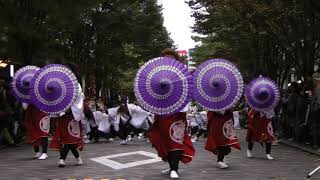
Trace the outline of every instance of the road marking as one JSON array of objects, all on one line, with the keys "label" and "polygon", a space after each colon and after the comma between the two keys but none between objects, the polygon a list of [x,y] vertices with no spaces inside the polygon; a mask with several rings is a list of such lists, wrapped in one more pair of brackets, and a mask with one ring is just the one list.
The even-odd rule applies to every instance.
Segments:
[{"label": "road marking", "polygon": [[[157,154],[152,153],[144,151],[136,151],[134,152],[124,153],[105,156],[95,158],[91,158],[91,160],[99,163],[117,170],[120,169],[129,168],[142,165],[154,163],[162,161],[161,160]],[[129,156],[131,155],[141,155],[145,156],[150,157],[150,159],[132,162],[123,164],[113,160],[110,159],[113,158],[125,156]]]}]

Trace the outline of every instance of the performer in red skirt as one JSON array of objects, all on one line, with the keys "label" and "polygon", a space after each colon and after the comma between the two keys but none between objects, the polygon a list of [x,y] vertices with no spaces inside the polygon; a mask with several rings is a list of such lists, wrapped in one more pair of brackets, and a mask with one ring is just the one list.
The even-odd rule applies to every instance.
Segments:
[{"label": "performer in red skirt", "polygon": [[85,117],[85,115],[89,109],[87,105],[84,101],[84,96],[81,87],[78,92],[78,96],[75,102],[67,112],[61,116],[56,118],[55,126],[56,130],[50,146],[52,148],[60,151],[60,156],[59,167],[65,167],[65,160],[70,149],[77,161],[76,165],[82,165],[83,162],[79,154],[78,150],[82,151],[83,147],[82,123],[81,122]]},{"label": "performer in red skirt", "polygon": [[153,147],[155,147],[158,152],[158,156],[162,158],[162,160],[169,163],[170,169],[165,170],[161,173],[166,174],[170,174],[170,178],[179,178],[178,171],[179,161],[184,162],[182,163],[187,163],[191,162],[195,152],[191,139],[187,132],[187,127],[186,114],[182,112],[171,115],[165,116],[155,116],[155,121],[149,130],[148,137]]},{"label": "performer in red skirt", "polygon": [[[170,175],[170,178],[179,178],[178,171],[179,162],[187,163],[191,162],[193,157],[195,153],[195,150],[191,141],[191,137],[188,135],[187,126],[186,113],[187,111],[186,108],[181,112],[170,115],[155,115],[154,121],[153,125],[149,128],[148,135],[149,140],[153,147],[155,147],[158,152],[158,156],[162,158],[162,160],[169,163],[170,168],[163,171],[162,170],[162,174]],[[168,48],[161,51],[161,56],[166,57],[170,57],[179,60],[179,55],[173,50]]]},{"label": "performer in red skirt", "polygon": [[248,159],[252,157],[252,151],[254,142],[265,143],[266,145],[266,155],[267,159],[271,160],[275,159],[270,155],[271,151],[271,146],[274,139],[272,124],[272,120],[271,119],[273,115],[273,114],[268,112],[268,113],[259,112],[252,109],[251,109],[248,114],[248,128],[247,135],[246,139],[248,143],[247,155]]},{"label": "performer in red skirt", "polygon": [[221,169],[229,168],[228,167],[228,166],[224,161],[224,157],[230,153],[232,148],[240,150],[240,145],[236,136],[236,133],[234,129],[233,116],[233,115],[232,111],[228,110],[229,111],[223,112],[224,111],[216,112],[209,111],[207,117],[208,115],[208,136],[206,144],[205,149],[212,152],[213,154],[217,155],[218,161],[217,159],[218,165]]},{"label": "performer in red skirt", "polygon": [[77,165],[81,165],[84,163],[83,162],[79,154],[78,150],[82,151],[83,147],[83,139],[82,132],[81,121],[76,121],[71,111],[68,111],[66,114],[60,117],[55,118],[55,125],[56,130],[54,136],[50,145],[50,148],[61,151],[60,152],[60,156],[59,167],[64,167],[65,165],[65,160],[70,149],[74,156],[77,160]]},{"label": "performer in red skirt", "polygon": [[[33,145],[35,153],[34,157],[33,158],[35,159],[44,160],[48,158],[47,152],[48,142],[48,136],[50,128],[50,119],[47,113],[44,113],[34,106],[30,104],[27,104],[23,103],[23,107],[24,107],[26,111],[25,114],[25,118],[24,122],[26,130],[27,142]],[[42,153],[39,152],[39,146],[42,146]]]}]

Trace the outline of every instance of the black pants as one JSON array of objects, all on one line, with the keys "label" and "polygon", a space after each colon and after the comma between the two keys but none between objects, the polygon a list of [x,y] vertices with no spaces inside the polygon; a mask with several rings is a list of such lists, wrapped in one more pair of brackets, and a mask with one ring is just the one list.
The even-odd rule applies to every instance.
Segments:
[{"label": "black pants", "polygon": [[198,138],[206,132],[207,131],[200,128],[197,126],[193,127],[191,129],[191,135],[195,134],[196,132],[197,134],[197,138]]},{"label": "black pants", "polygon": [[122,140],[126,140],[128,135],[128,131],[125,125],[124,125],[120,123],[119,125],[119,129],[117,132],[112,124],[111,126],[110,129],[110,134],[115,137],[116,136],[120,138]]},{"label": "black pants", "polygon": [[191,133],[190,131],[191,136],[199,131],[199,130],[198,126],[193,127],[191,129]]},{"label": "black pants", "polygon": [[311,127],[310,126],[311,130],[312,142],[313,146],[318,147],[320,144],[320,130],[319,132],[320,124],[319,118],[320,112],[320,110],[316,111],[311,111],[309,117],[309,119]]},{"label": "black pants", "polygon": [[231,151],[231,150],[230,146],[221,146],[217,148],[218,153],[217,156],[218,157],[217,162],[223,162],[225,156],[229,154]]},{"label": "black pants", "polygon": [[73,154],[75,158],[79,158],[79,154],[77,150],[76,145],[72,144],[65,144],[61,147],[60,152],[60,159],[61,159],[65,160],[68,154],[68,153],[70,149]]},{"label": "black pants", "polygon": [[197,136],[198,138],[206,132],[206,130],[200,129],[199,130]]},{"label": "black pants", "polygon": [[100,140],[99,139],[99,135],[98,126],[94,127],[90,126],[91,131],[89,133],[89,140],[92,141],[94,139],[96,141]]},{"label": "black pants", "polygon": [[99,139],[101,137],[102,138],[109,139],[110,138],[114,138],[115,137],[112,133],[108,132],[110,133],[106,133],[99,131],[98,130]]},{"label": "black pants", "polygon": [[169,151],[168,154],[168,162],[170,167],[170,171],[175,170],[173,171],[178,171],[179,163],[182,158],[183,151],[181,150],[175,150],[173,151]]},{"label": "black pants", "polygon": [[[42,151],[42,153],[47,153],[48,141],[48,137],[42,137],[40,141],[41,141]],[[40,148],[39,150],[39,146],[34,146],[34,150],[36,153],[39,152]]]},{"label": "black pants", "polygon": [[[265,143],[266,145],[266,154],[270,154],[271,152],[271,145],[273,144],[269,143]],[[248,144],[248,149],[252,151],[254,143],[250,142]]]},{"label": "black pants", "polygon": [[139,135],[139,133],[145,133],[146,131],[146,130],[139,128],[134,127],[133,125],[128,122],[125,124],[128,134],[133,138],[134,138],[134,137]]}]

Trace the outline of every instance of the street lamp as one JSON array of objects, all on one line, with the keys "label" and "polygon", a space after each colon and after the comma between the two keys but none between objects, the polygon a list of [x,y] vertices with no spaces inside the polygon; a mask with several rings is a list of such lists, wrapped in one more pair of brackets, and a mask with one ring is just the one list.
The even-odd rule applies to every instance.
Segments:
[{"label": "street lamp", "polygon": [[14,65],[11,64],[10,67],[10,77],[13,77],[14,75]]}]

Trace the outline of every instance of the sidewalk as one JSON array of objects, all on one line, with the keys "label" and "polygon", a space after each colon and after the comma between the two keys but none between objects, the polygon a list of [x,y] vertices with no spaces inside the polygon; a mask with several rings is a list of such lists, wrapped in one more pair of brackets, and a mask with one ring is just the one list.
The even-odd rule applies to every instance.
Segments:
[{"label": "sidewalk", "polygon": [[313,149],[310,145],[302,144],[294,141],[290,141],[286,139],[280,139],[280,142],[279,143],[292,147],[296,148],[309,153],[320,156],[320,149],[318,150]]}]

